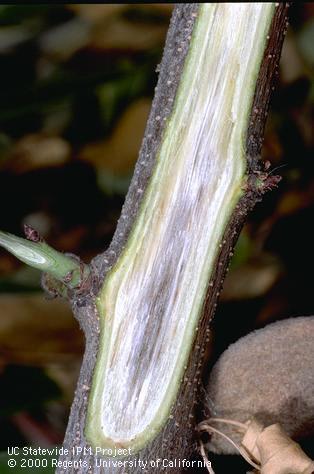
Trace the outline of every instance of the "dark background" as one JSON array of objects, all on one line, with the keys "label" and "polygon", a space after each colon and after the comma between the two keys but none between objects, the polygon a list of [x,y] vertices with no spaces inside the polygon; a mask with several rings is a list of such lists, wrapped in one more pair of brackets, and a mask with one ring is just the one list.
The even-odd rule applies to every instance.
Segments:
[{"label": "dark background", "polygon": [[[105,249],[111,240],[137,156],[158,75],[155,71],[160,59],[172,8],[171,4],[129,5],[32,5],[0,6],[0,229],[21,235],[24,222],[33,225],[53,247],[80,255],[86,261]],[[314,252],[312,227],[314,200],[313,123],[314,3],[295,3],[290,10],[290,27],[285,40],[278,79],[271,103],[263,151],[264,156],[283,178],[278,188],[265,197],[251,215],[240,237],[214,322],[214,340],[212,364],[227,346],[252,330],[273,321],[292,316],[314,314],[313,283]],[[66,303],[57,300],[46,301],[40,289],[39,273],[23,265],[6,252],[0,250],[0,451],[6,451],[8,446],[56,446],[62,443],[83,349],[83,339]],[[238,458],[213,457],[216,473],[224,472],[227,467],[234,472],[247,472],[248,466]],[[0,456],[0,473],[6,472],[4,458]]]}]

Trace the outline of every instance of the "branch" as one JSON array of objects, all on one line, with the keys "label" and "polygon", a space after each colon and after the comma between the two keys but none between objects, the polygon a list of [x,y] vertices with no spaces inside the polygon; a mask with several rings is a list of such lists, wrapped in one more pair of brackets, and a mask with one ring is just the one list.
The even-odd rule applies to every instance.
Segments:
[{"label": "branch", "polygon": [[45,285],[47,290],[64,296],[68,290],[79,290],[85,285],[90,275],[89,267],[81,262],[79,259],[73,256],[67,256],[55,250],[42,240],[36,231],[29,226],[25,226],[25,232],[28,240],[16,236],[6,232],[0,231],[0,245],[11,253],[21,261],[45,273]]},{"label": "branch", "polygon": [[[142,472],[138,464],[113,464],[116,458],[107,459],[111,448],[125,449],[120,455],[132,454],[123,461],[127,463],[145,460],[167,459],[171,461],[187,459],[194,452],[195,432],[201,375],[210,334],[209,324],[215,310],[222,283],[234,245],[247,214],[266,191],[277,184],[278,179],[268,175],[260,160],[262,138],[273,76],[277,66],[286,24],[286,8],[285,4],[250,3],[246,4],[183,4],[175,7],[162,61],[157,89],[135,173],[113,241],[108,251],[92,261],[93,277],[104,284],[98,286],[99,295],[96,300],[92,294],[72,299],[75,314],[86,334],[87,345],[64,445],[66,451],[61,457],[57,472]],[[157,464],[148,467],[148,472],[168,471],[170,467]],[[185,469],[179,462],[171,471],[175,473]]]},{"label": "branch", "polygon": [[[101,324],[100,345],[89,402],[86,435],[92,446],[131,448],[134,453],[148,445],[166,423],[177,395],[195,337],[205,298],[209,281],[215,277],[215,264],[218,250],[233,210],[248,189],[256,196],[264,192],[265,184],[261,173],[254,170],[248,183],[245,147],[245,139],[258,74],[275,8],[274,4],[223,5],[207,4],[199,7],[196,24],[171,115],[164,108],[154,120],[165,124],[155,165],[132,230],[117,262],[107,275],[98,299],[98,308]],[[143,195],[144,189],[138,187],[137,192]]]}]

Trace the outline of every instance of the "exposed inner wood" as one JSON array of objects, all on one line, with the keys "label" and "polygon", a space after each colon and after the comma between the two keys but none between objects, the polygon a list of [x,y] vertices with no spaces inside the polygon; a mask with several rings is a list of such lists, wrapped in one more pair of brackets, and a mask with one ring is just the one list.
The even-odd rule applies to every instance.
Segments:
[{"label": "exposed inner wood", "polygon": [[258,3],[242,4],[204,4],[200,7],[190,49],[172,113],[166,126],[155,169],[145,193],[141,208],[126,246],[113,269],[109,272],[98,300],[98,305],[101,318],[101,342],[89,402],[86,434],[89,442],[95,446],[130,446],[137,451],[156,435],[166,421],[177,393],[193,341],[211,273],[228,220],[243,192],[242,188],[245,183],[246,162],[245,151],[249,116],[257,78],[274,9],[274,4]]}]

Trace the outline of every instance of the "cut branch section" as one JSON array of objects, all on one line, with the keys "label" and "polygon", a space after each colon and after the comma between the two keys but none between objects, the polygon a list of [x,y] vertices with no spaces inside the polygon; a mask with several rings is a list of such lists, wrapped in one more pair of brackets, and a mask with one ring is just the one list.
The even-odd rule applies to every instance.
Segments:
[{"label": "cut branch section", "polygon": [[124,250],[107,276],[98,299],[101,328],[100,346],[89,400],[86,438],[93,446],[112,447],[131,447],[135,452],[152,440],[165,423],[175,401],[193,343],[207,290],[224,232],[230,217],[241,197],[246,180],[246,158],[245,153],[248,124],[258,74],[275,8],[274,4],[259,3],[233,4],[200,4],[189,50],[171,114],[168,119],[154,169],[145,192],[140,210]]},{"label": "cut branch section", "polygon": [[[73,256],[65,255],[57,251],[44,242],[39,237],[32,241],[21,238],[6,232],[0,231],[0,246],[7,250],[20,260],[28,265],[38,269],[47,274],[46,277],[50,278],[51,284],[56,285],[56,289],[60,290],[60,294],[66,294],[65,290],[66,288],[71,290],[78,289],[84,284],[89,277],[90,273],[89,267]],[[39,234],[34,229],[31,231],[28,225],[28,232],[33,232],[33,235]]]}]

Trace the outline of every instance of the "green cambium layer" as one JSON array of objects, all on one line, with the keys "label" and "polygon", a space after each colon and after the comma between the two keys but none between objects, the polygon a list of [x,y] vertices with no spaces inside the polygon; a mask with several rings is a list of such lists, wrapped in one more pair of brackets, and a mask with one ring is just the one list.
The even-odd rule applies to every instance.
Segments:
[{"label": "green cambium layer", "polygon": [[[165,424],[176,398],[188,359],[219,245],[231,215],[242,194],[242,187],[246,178],[246,165],[245,148],[248,123],[257,78],[274,10],[274,4],[232,4],[202,4],[199,9],[188,54],[171,115],[168,120],[154,170],[145,193],[140,210],[127,243],[117,262],[107,276],[97,301],[101,324],[100,345],[89,400],[85,435],[90,445],[108,448],[116,447],[131,448],[133,453],[143,448],[155,437]],[[142,267],[150,268],[149,254],[157,253],[158,237],[171,245],[171,236],[167,238],[164,220],[168,215],[170,224],[181,217],[172,214],[175,193],[180,198],[180,179],[184,182],[191,156],[196,157],[194,168],[202,163],[197,161],[198,150],[206,150],[207,120],[211,127],[214,119],[221,131],[216,135],[223,137],[226,128],[226,136],[215,141],[210,137],[208,143],[221,152],[212,157],[212,168],[207,170],[209,178],[204,174],[204,184],[209,183],[209,195],[220,206],[210,233],[205,232],[208,223],[204,222],[204,236],[193,245],[203,248],[203,265],[197,276],[197,290],[178,303],[178,316],[181,308],[188,308],[183,330],[178,324],[169,322],[169,328],[174,334],[174,347],[168,346],[171,371],[164,374],[164,384],[158,384],[159,376],[162,380],[162,373],[157,371],[155,392],[163,394],[153,401],[149,412],[149,397],[143,407],[143,419],[149,419],[146,425],[138,419],[139,428],[127,437],[128,428],[123,429],[123,423],[136,426],[136,417],[140,418],[140,408],[134,404],[134,419],[127,419],[128,407],[121,398],[121,410],[110,410],[121,393],[133,395],[133,383],[118,366],[124,350],[132,348],[127,340],[128,327],[135,317],[127,304],[136,309],[134,296],[136,281]],[[221,94],[221,111],[208,98],[215,93],[214,86],[220,87],[221,81],[214,82],[215,69],[212,57],[222,48],[219,58],[223,58],[224,28],[232,22],[229,10],[229,23],[220,22],[231,7],[235,10],[234,28],[244,28],[248,21],[256,24],[256,31],[252,25],[252,39],[254,46],[247,57],[240,47],[246,47],[245,32],[241,34],[230,58],[224,63],[215,65],[228,79],[225,94]],[[191,191],[186,192],[188,197],[192,195],[204,196],[204,185],[200,190],[191,178]],[[142,344],[144,351],[149,349],[151,341],[139,337],[133,345]],[[241,77],[241,58],[247,61],[247,68]],[[122,316],[121,307],[123,300],[129,313]],[[187,269],[187,276],[183,273],[182,282],[192,277]],[[209,104],[208,110],[201,107],[207,99]],[[117,418],[117,436],[112,432]],[[145,375],[137,383],[145,385]],[[148,369],[147,380],[152,374],[152,369]],[[134,292],[127,294],[127,288],[133,288]],[[108,374],[109,365],[112,372],[110,381]],[[192,285],[186,285],[185,289],[188,293]],[[231,124],[225,127],[230,115]],[[186,253],[188,262],[189,250],[184,247]],[[154,231],[155,241],[150,238]],[[204,213],[205,205],[199,209]],[[237,22],[237,14],[242,21]],[[232,42],[231,32],[228,38]],[[235,56],[239,48],[239,57]],[[152,282],[152,287],[159,282]],[[170,315],[175,317],[175,311]],[[190,172],[193,177],[194,169]]]}]

